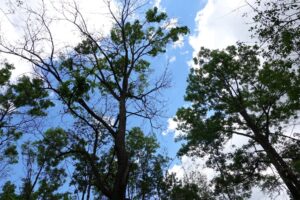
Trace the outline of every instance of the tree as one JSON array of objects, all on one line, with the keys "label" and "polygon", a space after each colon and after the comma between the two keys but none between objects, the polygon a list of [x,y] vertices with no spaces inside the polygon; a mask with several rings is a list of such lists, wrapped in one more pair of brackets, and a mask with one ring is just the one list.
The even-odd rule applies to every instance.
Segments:
[{"label": "tree", "polygon": [[133,128],[127,136],[127,148],[130,155],[131,164],[130,169],[128,191],[130,199],[139,199],[143,200],[150,199],[155,196],[159,197],[161,192],[161,187],[163,183],[164,177],[164,173],[166,170],[169,158],[158,153],[159,145],[155,137],[151,136],[145,136],[140,128]]},{"label": "tree", "polygon": [[19,199],[17,194],[15,194],[15,185],[13,184],[9,181],[5,183],[3,187],[2,192],[0,195],[0,199],[3,200],[17,200]]},{"label": "tree", "polygon": [[24,162],[24,167],[26,172],[25,176],[22,180],[23,183],[20,195],[19,195],[21,199],[28,200],[38,199],[53,200],[69,199],[69,192],[61,192],[60,190],[63,185],[66,181],[66,176],[67,176],[65,168],[61,164],[59,158],[55,157],[57,154],[55,153],[56,149],[62,146],[66,145],[66,133],[61,129],[57,128],[55,129],[48,129],[43,135],[43,139],[33,142],[25,142],[22,146],[22,154]]},{"label": "tree", "polygon": [[45,110],[54,105],[47,99],[48,95],[47,91],[42,91],[43,84],[40,79],[30,78],[26,76],[19,77],[19,79],[11,82],[11,72],[14,68],[14,66],[5,62],[4,65],[0,70],[0,86],[1,90],[0,95],[0,163],[1,161],[0,172],[1,176],[5,176],[8,165],[16,163],[18,154],[15,143],[28,128],[31,122],[33,122],[36,118],[46,115]]},{"label": "tree", "polygon": [[[133,200],[142,199],[160,198],[163,188],[165,171],[166,171],[169,158],[163,155],[158,152],[159,148],[159,144],[154,136],[146,136],[139,127],[133,127],[129,132],[126,137],[126,148],[130,156],[129,178],[128,179],[127,194],[128,198]],[[113,147],[106,153],[105,158],[100,163],[100,171],[110,171],[110,174],[107,174],[107,184],[113,185],[114,177],[116,173],[117,169],[117,160],[115,159],[115,155]],[[100,190],[98,198],[102,199],[103,195]],[[84,181],[77,181],[78,183]]]},{"label": "tree", "polygon": [[[144,19],[138,20],[132,16],[142,5],[140,1],[118,0],[119,9],[116,13],[112,11],[110,1],[107,3],[114,25],[108,38],[100,38],[95,34],[90,33],[86,23],[76,4],[68,10],[64,8],[65,19],[74,25],[82,36],[84,40],[69,53],[65,54],[61,52],[57,53],[50,25],[51,19],[47,18],[45,7],[39,12],[27,9],[31,16],[38,20],[33,22],[27,20],[27,33],[23,44],[9,45],[2,40],[0,52],[15,55],[28,61],[34,65],[36,74],[46,84],[46,88],[55,93],[60,101],[65,107],[67,112],[90,128],[89,136],[72,134],[73,144],[60,155],[71,155],[88,165],[94,186],[106,196],[111,199],[125,200],[130,164],[129,154],[126,148],[126,141],[127,123],[131,116],[151,119],[159,113],[156,104],[155,93],[168,85],[166,73],[155,83],[150,83],[148,77],[151,71],[150,63],[145,59],[157,56],[161,53],[165,52],[167,44],[178,40],[179,34],[187,34],[187,27],[179,27],[167,22],[167,13],[160,13],[157,8],[148,10]],[[112,186],[105,184],[105,177],[101,176],[97,167],[102,159],[100,147],[105,149],[105,145],[98,138],[106,134],[109,139],[106,145],[113,146],[117,161],[117,166]],[[41,46],[51,47],[49,55],[42,51]]]},{"label": "tree", "polygon": [[189,199],[198,200],[203,199],[207,200],[211,200],[216,199],[213,193],[210,189],[207,183],[206,177],[202,175],[199,171],[191,170],[192,171],[187,171],[184,173],[184,177],[181,179],[177,177],[175,173],[167,174],[165,175],[164,180],[162,187],[162,191],[161,198],[163,200],[169,200],[167,199],[178,200]]},{"label": "tree", "polygon": [[271,173],[267,172],[268,168],[270,171],[270,163],[266,155],[260,150],[254,150],[253,144],[249,143],[250,144],[243,145],[239,148],[230,147],[234,149],[231,153],[226,152],[222,152],[222,150],[217,147],[208,151],[211,155],[208,159],[206,163],[207,167],[215,169],[216,174],[212,180],[214,188],[214,195],[222,199],[246,199],[251,197],[253,187],[261,188],[264,193],[268,194],[271,198],[275,195],[280,193],[281,187],[280,189],[281,184],[276,175]]},{"label": "tree", "polygon": [[262,45],[266,46],[265,55],[266,56],[272,59],[278,57],[291,59],[299,65],[300,45],[299,37],[300,35],[300,31],[299,27],[300,19],[299,15],[300,1],[296,0],[290,1],[282,0],[276,1],[272,1],[256,0],[254,5],[249,4],[253,9],[255,13],[254,19],[255,25],[251,29],[255,36],[257,36],[260,41]]},{"label": "tree", "polygon": [[[245,172],[246,178],[250,176],[253,181],[261,179],[253,178],[258,171],[267,167],[274,166],[278,174],[287,187],[293,199],[299,199],[300,184],[299,179],[299,174],[293,166],[294,158],[290,157],[284,157],[285,145],[280,144],[289,143],[299,146],[299,139],[290,137],[284,133],[284,125],[289,124],[290,120],[297,119],[299,108],[299,78],[292,62],[285,60],[266,61],[260,65],[258,48],[239,44],[235,46],[230,46],[221,51],[202,48],[195,60],[196,64],[200,64],[200,68],[192,69],[188,81],[188,85],[185,99],[191,102],[190,107],[178,109],[177,118],[179,122],[179,129],[188,133],[182,138],[187,140],[180,153],[197,152],[203,155],[205,151],[217,156],[217,151],[221,151],[228,140],[234,135],[239,135],[248,138],[248,145],[238,149],[232,155],[237,165],[234,171]],[[241,180],[245,180],[242,173]],[[300,155],[296,151],[294,155]],[[248,170],[243,170],[244,166]]]},{"label": "tree", "polygon": [[61,188],[66,181],[66,174],[65,170],[59,162],[58,158],[54,157],[56,148],[61,145],[65,145],[64,140],[65,136],[65,132],[61,129],[57,128],[58,129],[50,129],[45,132],[43,139],[33,142],[25,142],[22,146],[22,154],[25,172],[25,176],[22,179],[22,185],[19,193],[17,194],[15,190],[16,186],[9,181],[5,183],[2,189],[3,192],[0,195],[0,199],[23,200],[35,200],[39,199],[52,200],[68,200],[73,199],[69,192],[62,192]]}]

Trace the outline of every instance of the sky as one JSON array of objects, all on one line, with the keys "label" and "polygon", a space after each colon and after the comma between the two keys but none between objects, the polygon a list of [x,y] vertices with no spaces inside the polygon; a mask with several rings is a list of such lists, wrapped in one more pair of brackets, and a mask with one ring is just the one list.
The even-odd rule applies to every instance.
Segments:
[{"label": "sky", "polygon": [[[172,119],[175,115],[178,108],[187,104],[184,100],[185,89],[187,85],[186,82],[189,71],[193,65],[192,59],[202,47],[215,49],[217,48],[221,49],[234,44],[238,41],[242,41],[248,44],[254,44],[254,40],[250,38],[249,30],[251,21],[251,10],[245,0],[159,0],[153,0],[150,5],[157,6],[161,11],[165,11],[172,20],[180,25],[184,25],[189,27],[190,31],[189,35],[180,39],[177,43],[169,46],[165,54],[161,55],[156,59],[152,63],[154,67],[168,67],[171,73],[172,81],[172,86],[168,89],[164,91],[164,96],[168,101],[165,116],[162,120],[164,127],[157,137],[163,149],[167,151],[170,157],[175,158],[171,166],[170,171],[178,173],[178,176],[182,176],[184,170],[197,167],[202,166],[204,162],[198,160],[194,161],[189,157],[176,158],[176,154],[181,144],[174,141],[175,137],[182,133],[176,131],[176,124]],[[106,6],[102,1],[96,0],[87,0],[83,1],[78,1],[80,6],[88,21],[92,31],[97,31],[99,27],[104,35],[108,34],[111,27],[110,18],[106,18],[107,14]],[[0,1],[0,18],[0,34],[8,36],[11,39],[17,41],[20,36],[19,32],[24,28],[20,22],[22,18],[22,12],[18,17],[14,17],[9,20],[5,17],[5,1]],[[80,41],[80,36],[76,34],[73,28],[57,20],[53,25],[54,34],[58,41],[57,46],[58,51],[60,46],[69,45],[74,45]],[[14,73],[14,78],[22,74],[31,70],[30,65],[26,64],[22,61],[12,57],[6,58],[16,64],[17,69]],[[269,199],[264,195],[256,190],[253,195],[252,199]],[[214,172],[208,168],[202,171],[210,178],[213,176]],[[27,3],[35,5],[38,0],[28,0]],[[57,16],[56,11],[49,9],[52,16]],[[285,195],[277,197],[277,199],[286,199]],[[11,24],[18,25],[19,29],[13,28]],[[240,141],[241,138],[236,138],[233,143]],[[244,13],[248,13],[248,17],[243,17]],[[4,55],[0,55],[0,59],[4,59]],[[54,4],[59,1],[53,0]],[[51,1],[44,1],[48,3]],[[47,45],[45,49],[47,52]]]}]

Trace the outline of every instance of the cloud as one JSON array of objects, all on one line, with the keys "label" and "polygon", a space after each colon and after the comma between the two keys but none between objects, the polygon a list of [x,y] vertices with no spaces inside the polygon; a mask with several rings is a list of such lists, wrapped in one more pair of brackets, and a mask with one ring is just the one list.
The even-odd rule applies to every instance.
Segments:
[{"label": "cloud", "polygon": [[187,50],[179,53],[181,54],[179,55],[185,55],[189,54],[189,51]]},{"label": "cloud", "polygon": [[[44,9],[47,23],[49,22],[49,27],[51,31],[54,42],[56,56],[60,51],[65,51],[65,46],[73,47],[79,43],[82,39],[82,36],[73,24],[63,19],[66,17],[72,20],[74,16],[71,14],[74,10],[74,2],[76,2],[88,28],[88,31],[98,38],[104,37],[108,35],[112,26],[112,19],[108,14],[108,8],[104,1],[93,0],[83,3],[79,0],[54,0],[50,1],[45,1]],[[21,44],[20,42],[24,41],[24,37],[26,30],[26,23],[31,23],[29,28],[33,29],[40,25],[39,22],[34,21],[34,18],[31,14],[31,21],[28,21],[29,17],[29,13],[26,9],[32,9],[40,14],[43,10],[43,6],[39,0],[28,0],[20,7],[14,7],[8,4],[7,1],[1,1],[0,4],[1,9],[0,14],[0,33],[2,41],[7,41],[11,44],[16,47]],[[1,54],[0,59],[2,62],[5,58],[8,62],[15,64],[16,69],[13,74],[13,77],[17,77],[22,74],[29,72],[32,72],[32,68],[31,64],[14,56],[9,56]],[[43,40],[38,45],[37,51],[43,52],[43,57],[47,58],[50,54],[51,50],[49,41]],[[117,9],[113,1],[111,4],[113,10]],[[77,22],[82,24],[82,21]]]},{"label": "cloud", "polygon": [[176,61],[176,57],[174,56],[173,56],[168,59],[169,63],[172,63]]},{"label": "cloud", "polygon": [[[198,12],[195,18],[196,28],[195,33],[189,37],[189,43],[194,50],[193,57],[195,57],[200,49],[200,47],[204,47],[213,49],[224,48],[229,45],[234,45],[238,41],[240,41],[252,44],[255,42],[250,38],[251,33],[248,31],[250,27],[248,22],[251,22],[251,16],[252,10],[247,4],[245,0],[208,0],[208,1],[204,8]],[[249,13],[248,17],[243,17],[244,13]],[[195,64],[189,63],[193,66]]]},{"label": "cloud", "polygon": [[178,18],[171,18],[171,19],[164,23],[163,26],[164,27],[168,30],[169,30],[178,26]]},{"label": "cloud", "polygon": [[174,134],[174,138],[178,138],[178,137],[183,135],[186,134],[181,131],[177,130],[178,124],[178,122],[174,121],[174,119],[173,118],[169,118],[167,121],[168,125],[167,129],[161,133],[164,135],[170,134]]},{"label": "cloud", "polygon": [[245,12],[251,12],[251,8],[248,6],[244,0],[209,0],[204,8],[198,12],[195,19],[196,27],[196,34],[191,36],[189,40],[190,45],[197,51],[203,46],[209,48],[223,48],[227,46],[227,45],[231,45],[238,41],[250,42],[251,40],[249,31],[248,31],[250,27],[247,23],[251,22],[251,18],[247,18],[242,16]]},{"label": "cloud", "polygon": [[212,169],[205,167],[205,162],[207,161],[201,158],[193,157],[183,156],[180,158],[181,164],[176,164],[169,169],[168,172],[169,173],[175,173],[177,178],[182,179],[186,176],[191,175],[191,173],[198,172],[200,168],[201,170],[201,174],[206,176],[207,179],[210,180],[215,176],[216,172]]},{"label": "cloud", "polygon": [[153,6],[158,8],[160,11],[164,11],[165,9],[161,7],[161,0],[154,0],[153,5]]}]

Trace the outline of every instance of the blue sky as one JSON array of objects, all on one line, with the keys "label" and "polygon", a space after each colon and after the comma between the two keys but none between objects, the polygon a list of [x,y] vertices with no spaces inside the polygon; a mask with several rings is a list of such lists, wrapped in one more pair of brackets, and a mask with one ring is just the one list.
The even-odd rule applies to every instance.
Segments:
[{"label": "blue sky", "polygon": [[[159,6],[161,10],[166,11],[170,18],[176,18],[179,24],[188,26],[190,30],[190,34],[184,38],[182,47],[172,48],[169,48],[163,58],[174,62],[169,62],[169,66],[172,76],[172,87],[165,91],[165,97],[169,100],[168,103],[167,115],[170,119],[165,119],[165,124],[167,127],[163,135],[157,135],[162,146],[167,148],[170,156],[174,158],[181,143],[174,143],[174,134],[177,135],[176,129],[176,123],[170,118],[174,117],[178,108],[185,105],[184,98],[187,77],[192,64],[192,59],[200,48],[202,46],[210,48],[224,48],[228,45],[234,44],[237,40],[249,41],[248,27],[244,23],[246,19],[242,19],[241,15],[246,11],[244,9],[235,11],[235,9],[246,4],[243,0],[227,1],[217,1],[195,0],[187,2],[183,0],[176,1],[176,6],[172,0],[161,0]],[[177,159],[174,163],[178,163]]]},{"label": "blue sky", "polygon": [[[251,10],[247,5],[245,0],[153,0],[152,5],[158,6],[161,11],[166,11],[170,19],[174,19],[180,25],[188,26],[190,30],[190,34],[182,39],[182,43],[178,43],[174,46],[169,46],[166,53],[153,60],[152,65],[160,71],[163,67],[168,67],[171,73],[172,79],[172,87],[164,91],[164,96],[168,101],[166,109],[166,117],[161,119],[161,123],[165,126],[162,131],[157,133],[157,137],[163,149],[167,149],[168,155],[174,159],[181,143],[175,143],[174,136],[179,133],[175,130],[177,124],[171,120],[178,108],[185,105],[184,97],[186,86],[186,82],[190,67],[193,67],[191,60],[202,46],[209,48],[224,48],[228,45],[232,45],[237,41],[242,41],[250,44],[254,43],[250,36],[248,23],[251,21],[250,17],[246,18],[241,16],[246,12],[251,16]],[[104,17],[103,13],[107,13],[106,7],[98,0],[85,0],[87,1],[78,0],[79,4],[83,11],[86,11],[89,24],[93,31],[97,31],[95,24],[100,24],[104,35],[108,33],[111,26],[110,21]],[[56,23],[54,29],[55,36],[59,39],[58,46],[66,44],[66,40],[70,44],[76,44],[79,37],[75,34],[70,37],[68,30],[73,32],[71,27],[60,23]],[[19,24],[22,18],[22,13],[17,17],[13,17],[9,23],[1,11],[0,12],[0,35],[4,31],[3,27],[5,27],[5,31],[9,38],[16,39],[20,36],[20,29],[14,29],[10,23],[15,23]],[[170,170],[178,173],[179,175],[183,173],[183,167],[196,166],[189,157],[177,158],[173,163]],[[8,56],[9,60],[14,62],[16,67],[22,63],[22,67],[17,69],[14,75],[16,77],[22,73],[30,71],[30,66],[17,59]],[[256,191],[252,199],[268,199],[263,195]],[[202,170],[209,177],[215,173],[208,169]],[[38,0],[27,0],[28,4],[34,4]],[[203,161],[196,161],[198,164],[203,165]],[[4,6],[4,2],[0,2],[0,7]],[[239,139],[232,142],[239,142],[240,138]],[[0,54],[0,59],[4,58]],[[284,199],[283,196],[278,199]],[[250,4],[253,1],[249,0]],[[44,50],[47,51],[47,46]]]},{"label": "blue sky", "polygon": [[[193,49],[188,42],[189,36],[185,36],[183,41],[183,45],[179,47],[169,47],[165,55],[163,55],[164,59],[168,62],[168,67],[171,73],[172,82],[171,87],[165,90],[164,93],[165,98],[168,100],[167,116],[171,119],[175,115],[178,108],[184,105],[184,98],[185,90],[187,85],[186,82],[188,74],[190,69],[188,65],[188,61],[192,59]],[[174,6],[174,1],[170,0],[162,0],[160,6],[161,9],[167,13],[170,18],[175,18],[178,20],[178,24],[187,26],[190,30],[190,34],[194,34],[194,31],[196,27],[195,20],[198,11],[201,10],[206,3],[206,1],[193,0],[188,3],[184,0],[180,0],[176,1],[176,6]],[[157,136],[163,148],[167,148],[169,153],[168,153],[170,157],[175,158],[180,144],[174,142],[174,136],[171,130],[166,134],[158,134]],[[166,126],[168,126],[168,119],[163,119]]]}]

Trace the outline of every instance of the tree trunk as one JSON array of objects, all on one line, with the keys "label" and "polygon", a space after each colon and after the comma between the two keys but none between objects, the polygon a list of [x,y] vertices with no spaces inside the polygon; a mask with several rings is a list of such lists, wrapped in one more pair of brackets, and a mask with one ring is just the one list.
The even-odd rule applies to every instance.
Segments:
[{"label": "tree trunk", "polygon": [[293,199],[298,200],[300,200],[300,182],[299,178],[277,152],[269,142],[267,138],[266,138],[262,136],[258,138],[258,140],[260,144],[266,152],[268,157],[273,165],[276,169],[278,173],[289,190],[291,195]]},{"label": "tree trunk", "polygon": [[270,143],[268,139],[261,131],[254,122],[252,118],[250,117],[245,109],[242,109],[240,112],[246,122],[248,127],[253,131],[255,140],[260,144],[266,153],[272,164],[276,169],[279,175],[289,190],[292,198],[296,200],[300,200],[300,182],[299,178],[277,152]]},{"label": "tree trunk", "polygon": [[126,198],[126,190],[128,178],[129,168],[128,154],[126,150],[125,142],[126,124],[126,107],[125,98],[120,101],[119,123],[119,125],[117,135],[115,139],[115,147],[117,159],[118,159],[117,164],[117,171],[116,178],[114,184],[113,192],[112,196],[112,200],[125,200]]}]

